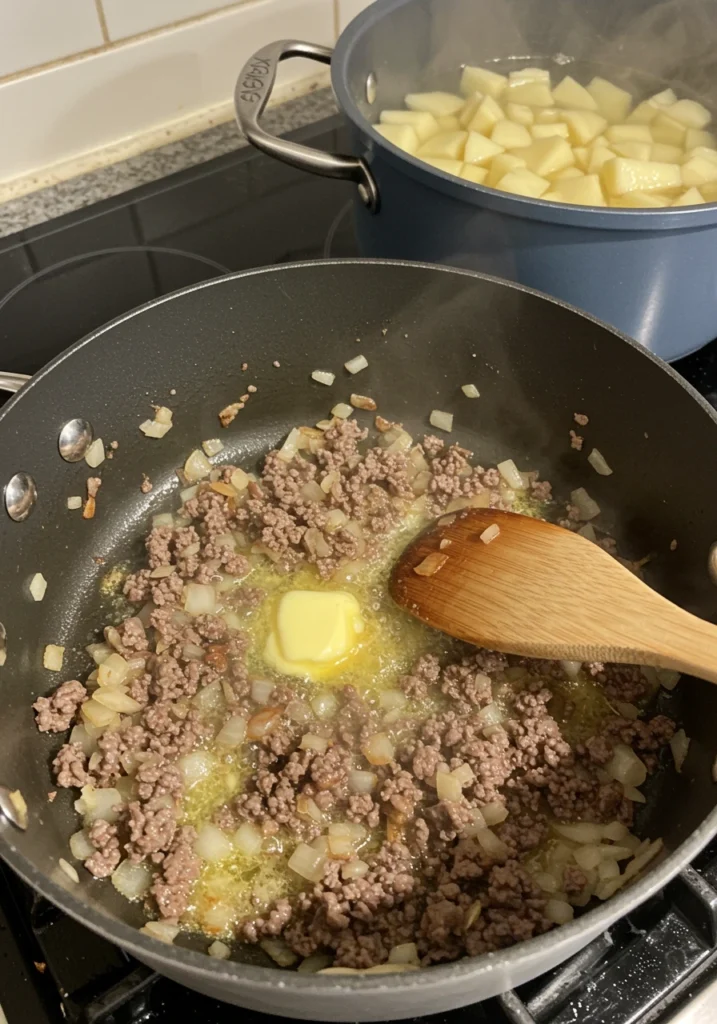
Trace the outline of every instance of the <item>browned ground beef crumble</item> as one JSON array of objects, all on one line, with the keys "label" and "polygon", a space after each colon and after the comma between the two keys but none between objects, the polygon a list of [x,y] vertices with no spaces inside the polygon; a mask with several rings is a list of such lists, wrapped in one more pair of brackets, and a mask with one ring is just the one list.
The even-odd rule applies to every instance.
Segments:
[{"label": "browned ground beef crumble", "polygon": [[[289,685],[276,686],[269,703],[281,710],[263,740],[252,744],[257,768],[242,794],[216,811],[214,822],[227,831],[243,821],[255,822],[267,838],[286,830],[294,840],[312,841],[323,829],[300,809],[308,797],[333,819],[361,822],[384,837],[371,853],[357,854],[369,865],[363,877],[344,878],[345,861],[329,860],[322,880],[291,900],[281,899],[238,927],[238,936],[249,943],[279,934],[299,956],[331,951],[336,965],[361,968],[383,963],[394,945],[416,941],[423,965],[502,948],[554,927],[544,912],[547,898],[520,861],[547,836],[549,820],[632,823],[633,805],[603,770],[617,742],[628,744],[642,755],[650,773],[675,724],[663,716],[633,720],[609,714],[596,734],[570,746],[557,719],[570,722],[571,707],[550,687],[565,675],[559,665],[469,649],[449,665],[425,654],[398,685],[414,701],[442,693],[451,708],[420,719],[407,716],[391,724],[395,759],[374,770],[379,779],[371,794],[350,793],[347,774],[352,767],[369,768],[360,749],[381,727],[383,711],[350,686],[343,689],[333,722],[294,723],[283,712],[292,695]],[[359,449],[367,434],[350,420],[336,423],[323,434],[312,460],[269,453],[261,477],[236,499],[204,482],[183,508],[192,525],[154,528],[146,539],[147,566],[128,577],[123,591],[131,602],[146,603],[142,613],[105,630],[106,643],[133,663],[128,691],[142,708],[102,733],[89,757],[78,744],[64,743],[52,764],[58,787],[106,787],[133,780],[116,822],[94,821],[88,834],[95,851],[84,864],[98,878],[108,877],[123,858],[152,865],[155,873],[147,909],[169,920],[182,919],[201,866],[192,846],[197,834],[179,820],[183,783],[176,759],[210,742],[214,732],[189,699],[220,679],[228,716],[261,711],[251,699],[243,636],[215,615],[190,618],[180,610],[185,582],[210,582],[219,571],[242,576],[248,569],[247,559],[223,543],[229,530],[239,531],[287,572],[308,561],[327,579],[343,561],[370,556],[418,493],[424,493],[428,512],[437,515],[456,502],[488,491],[491,506],[509,507],[497,470],[471,466],[467,450],[427,436],[415,455],[379,447]],[[34,703],[40,731],[63,732],[78,720],[89,689],[72,679]],[[587,668],[610,701],[633,702],[645,696],[648,684],[637,667],[594,664]],[[463,834],[473,821],[472,810],[490,803],[504,804],[509,816],[494,829],[505,846],[501,855],[488,855],[476,839]],[[469,765],[474,777],[456,803],[436,798],[436,772]],[[480,713],[506,685],[513,691],[506,720],[487,729]],[[564,868],[563,890],[570,898],[585,889],[586,876],[574,866]],[[327,514],[337,508],[362,527],[360,533],[328,529]],[[262,591],[243,585],[231,595],[235,607],[252,607],[263,601]],[[321,732],[331,743],[325,755],[298,748],[306,732]],[[302,493],[308,481],[329,482],[327,502],[317,503]],[[550,499],[550,485],[530,475],[530,491],[540,500]],[[579,516],[569,506],[566,526],[579,526]],[[235,467],[223,467],[217,482],[228,482]]]}]

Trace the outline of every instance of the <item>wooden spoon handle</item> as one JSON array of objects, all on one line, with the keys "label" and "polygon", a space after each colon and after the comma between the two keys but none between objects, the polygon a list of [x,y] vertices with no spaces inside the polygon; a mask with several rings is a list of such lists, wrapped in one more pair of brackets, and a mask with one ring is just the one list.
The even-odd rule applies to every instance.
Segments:
[{"label": "wooden spoon handle", "polygon": [[689,613],[670,605],[670,615],[664,614],[654,623],[656,628],[650,639],[650,646],[656,657],[647,662],[693,675],[717,684],[717,626]]}]

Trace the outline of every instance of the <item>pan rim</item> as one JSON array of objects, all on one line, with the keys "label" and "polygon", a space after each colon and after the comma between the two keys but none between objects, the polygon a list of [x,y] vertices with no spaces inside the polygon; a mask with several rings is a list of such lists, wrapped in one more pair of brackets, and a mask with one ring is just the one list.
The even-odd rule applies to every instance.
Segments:
[{"label": "pan rim", "polygon": [[[404,992],[451,984],[459,979],[511,972],[529,956],[551,953],[555,957],[587,930],[598,934],[664,887],[687,864],[691,862],[717,832],[717,805],[703,820],[693,834],[637,882],[566,925],[503,950],[432,967],[428,970],[380,976],[317,976],[281,971],[282,987],[290,986],[300,993],[319,996],[355,992],[367,993]],[[38,870],[12,842],[12,826],[0,829],[0,856],[28,885],[75,920],[141,960],[183,969],[187,975],[234,982],[258,991],[277,986],[277,969],[215,959],[195,950],[162,944],[105,912],[88,905]],[[0,429],[26,395],[56,367],[94,341],[122,323],[181,296],[230,281],[273,273],[283,273],[315,267],[367,265],[421,269],[483,280],[546,300],[598,325],[647,358],[683,388],[717,425],[717,411],[683,378],[662,359],[615,328],[565,302],[525,286],[471,270],[417,262],[360,258],[305,261],[243,270],[204,281],[162,296],[123,314],[85,336],[46,364],[0,411]]]}]

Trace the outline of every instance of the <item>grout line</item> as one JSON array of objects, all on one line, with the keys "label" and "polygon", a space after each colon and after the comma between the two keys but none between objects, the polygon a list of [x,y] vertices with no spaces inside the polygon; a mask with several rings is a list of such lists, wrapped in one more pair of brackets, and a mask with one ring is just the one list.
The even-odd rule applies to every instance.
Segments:
[{"label": "grout line", "polygon": [[102,4],[102,0],[95,0],[95,6],[102,33],[103,39],[105,43],[110,43],[110,40],[105,13]]},{"label": "grout line", "polygon": [[116,40],[109,39],[106,44],[84,50],[68,56],[26,68],[0,77],[0,86],[25,78],[37,73],[74,63],[86,58],[118,49],[123,46],[138,41],[154,37],[166,32],[195,23],[199,23],[219,14],[242,7],[249,7],[253,3],[260,3],[264,0],[236,0],[238,1],[214,8],[201,14]]}]

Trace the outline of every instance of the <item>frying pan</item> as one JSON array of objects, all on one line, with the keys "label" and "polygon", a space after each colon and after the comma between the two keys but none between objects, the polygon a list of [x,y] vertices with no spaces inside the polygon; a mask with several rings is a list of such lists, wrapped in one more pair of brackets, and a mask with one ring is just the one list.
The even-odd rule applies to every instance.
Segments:
[{"label": "frying pan", "polygon": [[[646,836],[664,838],[665,854],[633,885],[566,926],[504,951],[405,975],[355,977],[281,974],[251,948],[222,963],[205,956],[206,940],[185,935],[170,947],[137,932],[142,912],[86,873],[74,884],[57,866],[77,825],[68,790],[50,804],[48,762],[61,740],[37,734],[30,705],[37,696],[90,669],[83,648],[118,611],[100,584],[112,566],[137,564],[149,516],[178,506],[176,469],[200,441],[221,435],[228,458],[251,464],[294,425],[318,420],[351,390],[342,362],[361,351],[369,361],[360,389],[375,398],[383,414],[402,421],[414,435],[426,428],[431,408],[455,412],[454,439],[475,451],[484,466],[506,456],[552,480],[558,495],[584,485],[603,508],[601,523],[615,532],[628,556],[655,552],[649,581],[687,609],[709,618],[716,599],[706,566],[716,529],[717,480],[710,470],[717,445],[717,416],[676,373],[631,341],[567,306],[525,289],[475,274],[424,265],[362,261],[304,263],[246,272],[202,284],[150,303],[94,332],[44,368],[0,411],[0,484],[22,471],[33,477],[38,497],[24,522],[0,516],[3,580],[0,615],[7,637],[7,662],[0,670],[0,784],[23,792],[29,808],[29,828],[22,832],[0,814],[0,853],[18,874],[59,907],[156,970],[210,996],[262,1011],[313,1020],[384,1020],[424,1015],[486,998],[538,975],[568,957],[666,883],[717,831],[712,775],[717,688],[696,680],[685,680],[657,706],[678,718],[693,741],[681,775],[667,769],[656,777],[639,827]],[[90,521],[66,509],[66,497],[83,493],[90,472],[84,462],[67,464],[57,452],[62,425],[77,416],[86,419],[105,443],[119,442],[113,458],[102,465],[96,517]],[[613,477],[599,477],[568,442],[574,410],[590,415],[590,438],[614,469]],[[161,440],[146,439],[138,429],[155,402],[174,409],[174,428]],[[216,414],[250,384],[259,389],[228,430],[221,430]],[[67,647],[62,675],[42,669],[42,649],[50,641]],[[27,584],[37,571],[49,581],[43,603],[33,602]],[[309,379],[315,368],[337,372],[331,389]],[[476,383],[482,397],[468,402],[459,391],[463,383]],[[155,484],[148,496],[138,489],[144,471]]]}]

